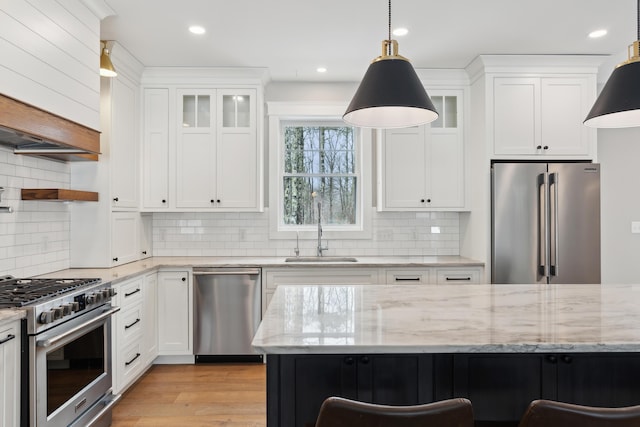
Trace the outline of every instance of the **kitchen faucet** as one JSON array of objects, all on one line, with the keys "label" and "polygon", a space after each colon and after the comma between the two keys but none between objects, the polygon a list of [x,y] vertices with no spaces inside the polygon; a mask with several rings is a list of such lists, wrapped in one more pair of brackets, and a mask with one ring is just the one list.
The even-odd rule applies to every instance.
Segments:
[{"label": "kitchen faucet", "polygon": [[323,257],[323,251],[328,250],[328,243],[327,241],[327,246],[323,247],[322,246],[322,236],[321,215],[321,202],[318,202],[317,207],[318,205],[318,235],[317,252],[317,256],[321,257],[322,255]]}]

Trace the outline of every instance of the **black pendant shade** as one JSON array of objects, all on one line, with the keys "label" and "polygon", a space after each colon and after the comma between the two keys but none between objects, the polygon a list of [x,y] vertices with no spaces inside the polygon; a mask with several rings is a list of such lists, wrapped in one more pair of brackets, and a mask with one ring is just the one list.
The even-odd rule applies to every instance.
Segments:
[{"label": "black pendant shade", "polygon": [[390,56],[375,61],[370,65],[343,117],[344,121],[354,126],[370,128],[397,128],[408,127],[428,123],[438,118],[438,114],[411,64],[405,59],[394,59]]},{"label": "black pendant shade", "polygon": [[584,124],[590,127],[601,128],[622,128],[627,127],[640,126],[640,62],[630,62],[619,66],[614,70],[601,92],[584,122]]}]

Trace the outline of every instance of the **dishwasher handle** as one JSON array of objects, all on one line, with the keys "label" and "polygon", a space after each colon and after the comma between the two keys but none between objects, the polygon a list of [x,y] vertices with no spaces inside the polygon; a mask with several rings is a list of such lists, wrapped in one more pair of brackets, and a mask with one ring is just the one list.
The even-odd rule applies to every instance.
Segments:
[{"label": "dishwasher handle", "polygon": [[231,269],[228,270],[200,270],[202,271],[194,270],[193,273],[194,276],[217,275],[260,275],[260,269],[236,269],[238,270]]}]

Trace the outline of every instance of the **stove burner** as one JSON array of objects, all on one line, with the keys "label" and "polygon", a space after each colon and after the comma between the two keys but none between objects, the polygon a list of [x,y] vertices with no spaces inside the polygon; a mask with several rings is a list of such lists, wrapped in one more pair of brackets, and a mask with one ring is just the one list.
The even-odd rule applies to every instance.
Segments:
[{"label": "stove burner", "polygon": [[21,307],[45,300],[55,296],[60,295],[81,287],[99,283],[101,279],[57,279],[37,278],[17,279],[10,276],[0,277],[0,307]]}]

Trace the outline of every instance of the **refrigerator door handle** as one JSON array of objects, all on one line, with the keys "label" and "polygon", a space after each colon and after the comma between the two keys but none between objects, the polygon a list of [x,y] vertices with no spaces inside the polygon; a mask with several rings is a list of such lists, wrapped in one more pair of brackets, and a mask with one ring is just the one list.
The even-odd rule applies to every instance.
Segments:
[{"label": "refrigerator door handle", "polygon": [[[552,228],[550,228],[550,233],[552,233],[553,241],[553,262],[550,262],[550,276],[558,276],[558,269],[559,259],[558,255],[559,251],[559,244],[558,239],[559,235],[558,212],[558,193],[559,177],[557,172],[553,173],[549,174],[549,194],[551,190],[553,186],[553,201],[554,199],[553,209],[549,208],[550,216],[552,223]],[[550,215],[552,211],[554,215]]]},{"label": "refrigerator door handle", "polygon": [[548,202],[547,179],[547,173],[537,175],[538,201],[538,219],[537,223],[538,227],[538,276],[548,277],[547,264],[548,257],[547,252],[548,245],[547,238],[547,233],[544,231],[547,230],[547,210]]}]

